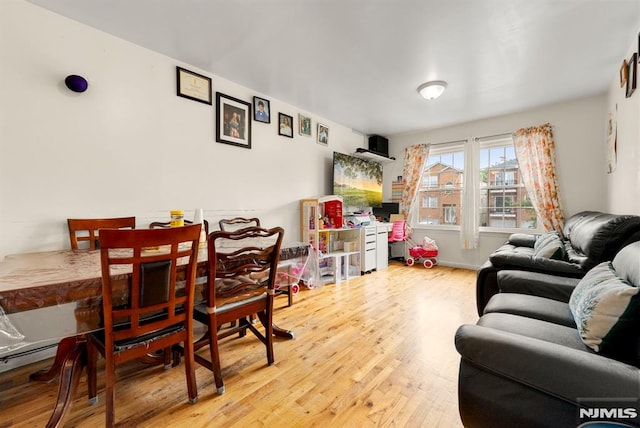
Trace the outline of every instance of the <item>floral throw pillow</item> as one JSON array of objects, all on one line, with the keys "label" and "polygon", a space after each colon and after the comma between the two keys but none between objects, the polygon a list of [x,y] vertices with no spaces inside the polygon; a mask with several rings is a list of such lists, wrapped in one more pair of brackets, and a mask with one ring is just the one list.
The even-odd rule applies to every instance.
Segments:
[{"label": "floral throw pillow", "polygon": [[630,338],[636,332],[640,302],[639,289],[618,276],[610,262],[603,262],[592,269],[582,278],[570,297],[569,306],[577,326],[580,335],[584,343],[595,351],[610,355],[624,355],[629,351],[626,347],[635,341]]}]

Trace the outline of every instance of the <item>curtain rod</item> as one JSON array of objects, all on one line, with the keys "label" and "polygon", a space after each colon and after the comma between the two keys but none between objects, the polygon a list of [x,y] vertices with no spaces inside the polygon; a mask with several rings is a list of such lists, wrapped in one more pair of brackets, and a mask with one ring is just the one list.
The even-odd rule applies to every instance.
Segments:
[{"label": "curtain rod", "polygon": [[[502,134],[488,135],[490,136],[475,137],[476,140],[493,139],[493,138],[504,137],[509,137],[513,135],[513,133],[500,133]],[[452,144],[457,143],[465,143],[468,141],[465,139],[459,139],[461,140],[456,140],[444,142],[434,143],[430,143],[430,146],[435,146]]]},{"label": "curtain rod", "polygon": [[500,133],[502,134],[497,134],[488,136],[476,137],[476,140],[490,139],[499,138],[510,137],[514,134],[512,133]]},{"label": "curtain rod", "polygon": [[434,146],[451,144],[458,143],[465,143],[467,142],[466,138],[465,140],[456,140],[445,142],[433,143],[429,143],[430,146]]}]

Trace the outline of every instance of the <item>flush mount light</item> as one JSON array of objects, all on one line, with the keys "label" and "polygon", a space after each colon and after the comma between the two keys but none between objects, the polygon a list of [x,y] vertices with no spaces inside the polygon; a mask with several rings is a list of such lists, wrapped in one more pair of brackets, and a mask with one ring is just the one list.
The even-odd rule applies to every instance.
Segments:
[{"label": "flush mount light", "polygon": [[423,98],[429,100],[433,100],[439,97],[444,91],[447,87],[447,82],[438,80],[440,81],[433,81],[427,82],[419,86],[417,90]]},{"label": "flush mount light", "polygon": [[65,78],[65,86],[72,91],[80,93],[86,91],[88,87],[88,82],[84,77],[77,75],[70,75]]}]

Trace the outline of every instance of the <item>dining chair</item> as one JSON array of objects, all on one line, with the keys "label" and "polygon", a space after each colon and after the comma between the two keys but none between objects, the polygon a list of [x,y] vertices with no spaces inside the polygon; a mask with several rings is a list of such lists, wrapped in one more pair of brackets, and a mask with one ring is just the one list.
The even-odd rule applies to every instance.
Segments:
[{"label": "dining chair", "polygon": [[[198,398],[195,375],[193,337],[193,313],[198,245],[201,228],[199,224],[177,228],[125,230],[103,229],[99,231],[102,273],[102,304],[104,329],[88,335],[88,352],[87,363],[89,398],[91,403],[97,401],[96,363],[99,352],[105,359],[106,426],[111,427],[115,421],[115,396],[116,366],[120,363],[145,356],[151,352],[173,349],[175,353],[174,363],[180,360],[177,354],[180,349],[184,354],[189,403],[196,403]],[[129,270],[130,276],[122,277]]]},{"label": "dining chair", "polygon": [[[274,362],[273,343],[273,305],[278,262],[284,231],[281,227],[268,229],[257,227],[250,227],[230,232],[220,231],[212,232],[208,238],[208,254],[209,272],[204,302],[195,306],[193,313],[194,318],[207,326],[207,331],[195,344],[195,349],[199,350],[208,344],[210,351],[210,360],[195,353],[195,361],[212,371],[218,393],[221,394],[225,391],[221,370],[218,340],[240,331],[251,330],[266,347],[267,361],[270,366]],[[218,326],[237,320],[239,324],[222,335],[218,335]],[[248,318],[256,313],[264,329],[264,334]]]},{"label": "dining chair", "polygon": [[[223,219],[219,220],[219,226],[221,231],[233,231],[248,227],[260,227],[260,220],[257,218],[250,218],[236,217],[229,219]],[[280,277],[278,281],[278,285],[276,293],[278,295],[287,295],[288,301],[287,306],[291,306],[293,303],[293,297],[294,293],[293,288],[299,289],[299,284],[290,284],[287,280],[293,276],[290,271],[291,266],[286,266],[287,272]],[[284,267],[279,270],[282,271]]]},{"label": "dining chair", "polygon": [[[157,221],[156,222],[152,222],[149,224],[149,228],[153,229],[154,228],[170,228],[170,221],[165,222],[161,222]],[[209,233],[209,225],[208,221],[204,218],[203,222],[206,235],[210,234]],[[184,224],[186,225],[192,225],[193,221],[184,219]]]},{"label": "dining chair", "polygon": [[121,217],[119,218],[106,218],[84,219],[67,219],[71,248],[75,250],[79,249],[79,244],[85,241],[89,244],[89,249],[94,250],[99,248],[99,238],[98,233],[99,229],[109,228],[120,229],[124,228],[135,229],[135,217]]},{"label": "dining chair", "polygon": [[233,231],[248,227],[260,227],[260,220],[257,218],[250,218],[237,217],[229,219],[223,219],[219,220],[219,224],[220,230],[225,231]]}]

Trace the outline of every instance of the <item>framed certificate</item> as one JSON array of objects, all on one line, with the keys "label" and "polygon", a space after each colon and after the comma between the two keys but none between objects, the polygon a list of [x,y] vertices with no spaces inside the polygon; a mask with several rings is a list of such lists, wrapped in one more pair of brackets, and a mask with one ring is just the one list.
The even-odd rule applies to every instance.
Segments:
[{"label": "framed certificate", "polygon": [[177,95],[189,99],[207,104],[212,106],[212,79],[207,77],[185,69],[180,67],[176,67],[177,77]]}]

